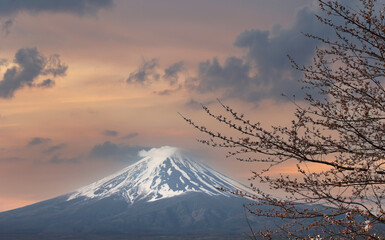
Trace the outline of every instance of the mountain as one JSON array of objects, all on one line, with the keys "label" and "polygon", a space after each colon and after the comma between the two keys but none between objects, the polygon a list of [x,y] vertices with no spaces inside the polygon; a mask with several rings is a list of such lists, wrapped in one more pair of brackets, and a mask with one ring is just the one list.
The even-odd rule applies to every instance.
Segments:
[{"label": "mountain", "polygon": [[242,189],[247,192],[249,190],[241,184],[221,174],[209,167],[201,163],[191,160],[179,152],[177,148],[169,147],[162,147],[157,149],[152,149],[149,151],[141,151],[139,154],[143,159],[119,172],[80,189],[74,193],[70,195],[67,201],[81,197],[101,199],[112,196],[124,198],[129,205],[139,201],[152,202],[185,194],[195,192],[203,193],[210,196],[223,196],[232,197],[233,194],[219,190],[215,187],[222,187],[234,191],[238,189]]},{"label": "mountain", "polygon": [[[177,148],[169,147],[162,147],[140,152],[141,160],[106,178],[79,189],[74,192],[18,209],[0,213],[0,239],[18,240],[47,239],[244,239],[243,233],[249,233],[246,221],[246,217],[242,204],[252,201],[217,189],[221,187],[232,191],[250,191],[245,186],[223,175],[209,167],[185,156]],[[258,227],[262,222],[266,225],[266,219],[253,219],[253,225]]]}]

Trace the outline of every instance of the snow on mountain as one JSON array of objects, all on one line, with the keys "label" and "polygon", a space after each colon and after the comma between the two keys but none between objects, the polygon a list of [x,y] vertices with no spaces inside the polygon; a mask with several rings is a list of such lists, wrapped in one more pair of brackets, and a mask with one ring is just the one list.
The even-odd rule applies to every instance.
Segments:
[{"label": "snow on mountain", "polygon": [[223,175],[209,167],[199,162],[194,161],[184,155],[175,147],[164,146],[159,148],[154,148],[148,151],[142,151],[138,154],[144,158],[133,164],[114,174],[82,188],[69,195],[67,201],[82,197],[100,199],[112,196],[116,196],[121,197],[129,203],[133,203],[137,201],[142,201],[151,202],[184,194],[188,192],[199,192],[214,196],[225,196],[230,197],[234,195],[217,189],[218,186],[232,191],[241,190],[246,192],[250,191],[245,186]]}]

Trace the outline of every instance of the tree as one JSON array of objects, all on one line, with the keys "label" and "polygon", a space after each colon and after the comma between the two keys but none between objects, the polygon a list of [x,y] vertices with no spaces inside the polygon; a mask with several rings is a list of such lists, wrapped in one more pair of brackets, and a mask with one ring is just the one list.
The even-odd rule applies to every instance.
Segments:
[{"label": "tree", "polygon": [[[385,70],[385,7],[374,0],[359,0],[358,9],[354,9],[337,0],[331,1],[317,0],[324,15],[316,15],[320,22],[335,30],[335,40],[307,34],[308,37],[321,41],[323,47],[317,48],[313,63],[309,66],[300,66],[292,61],[294,67],[303,73],[303,91],[317,93],[308,95],[301,103],[293,99],[296,108],[292,122],[287,127],[273,126],[269,129],[263,128],[259,122],[253,122],[230,107],[219,102],[222,107],[222,114],[215,114],[208,107],[203,106],[206,113],[224,126],[233,130],[233,134],[226,134],[208,129],[192,120],[182,116],[189,124],[208,135],[208,139],[198,141],[211,146],[229,149],[228,156],[235,156],[236,160],[268,165],[263,171],[253,171],[252,180],[257,180],[262,184],[267,184],[273,189],[285,191],[285,199],[275,197],[254,186],[255,193],[247,196],[259,200],[247,207],[249,212],[258,216],[277,217],[289,221],[277,231],[272,229],[254,234],[270,238],[282,233],[292,238],[305,239],[310,238],[317,239],[382,239],[381,230],[385,225],[385,94],[384,86]],[[270,171],[273,166],[283,166],[294,160],[300,177],[291,175],[274,177]],[[271,209],[262,211],[258,205],[271,205]]]}]

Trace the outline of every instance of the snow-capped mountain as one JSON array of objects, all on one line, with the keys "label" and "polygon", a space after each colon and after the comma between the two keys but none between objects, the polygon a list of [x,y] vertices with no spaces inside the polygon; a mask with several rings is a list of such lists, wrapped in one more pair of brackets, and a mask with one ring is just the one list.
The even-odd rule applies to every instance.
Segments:
[{"label": "snow-capped mountain", "polygon": [[112,175],[78,190],[69,196],[68,201],[81,197],[102,199],[114,195],[118,195],[122,197],[129,203],[142,200],[150,202],[177,196],[189,192],[199,192],[213,196],[217,196],[221,195],[229,197],[234,195],[225,191],[218,190],[219,187],[233,191],[239,190],[248,191],[246,187],[203,164],[192,160],[181,153],[177,148],[165,146],[160,148],[154,148],[148,151],[142,151],[138,154],[144,159]]},{"label": "snow-capped mountain", "polygon": [[[187,157],[176,148],[170,147],[162,147],[140,152],[141,160],[108,177],[72,192],[52,199],[14,210],[0,213],[0,239],[14,240],[83,239],[244,239],[244,233],[249,231],[242,205],[250,200],[216,189],[220,187],[232,191],[250,191],[246,187],[203,164]],[[251,219],[250,221],[258,230],[259,223],[268,223],[266,219]]]}]

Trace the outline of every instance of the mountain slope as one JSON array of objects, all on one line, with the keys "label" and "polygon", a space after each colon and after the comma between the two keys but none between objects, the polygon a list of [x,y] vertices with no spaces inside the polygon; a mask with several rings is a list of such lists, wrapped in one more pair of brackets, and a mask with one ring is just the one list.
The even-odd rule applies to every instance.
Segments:
[{"label": "mountain slope", "polygon": [[242,189],[248,191],[244,186],[221,174],[209,167],[201,163],[191,160],[179,152],[177,148],[171,147],[161,147],[147,151],[143,151],[139,154],[144,158],[142,160],[124,169],[119,172],[78,190],[67,199],[70,200],[80,197],[95,198],[104,198],[113,195],[118,195],[122,197],[129,203],[133,203],[136,201],[144,200],[149,202],[180,195],[189,192],[201,192],[213,196],[221,195],[230,197],[232,194],[217,189],[217,187],[221,187],[231,190]]},{"label": "mountain slope", "polygon": [[[168,147],[163,147],[141,152],[142,160],[112,175],[69,194],[22,208],[6,212],[0,214],[0,239],[133,239],[206,239],[242,239],[242,234],[249,231],[241,204],[251,201],[219,190],[216,187],[222,187],[231,190],[240,189],[247,191],[244,186],[225,176],[205,165],[194,161],[181,154],[176,148]],[[254,225],[258,226],[258,221],[266,221],[262,219],[254,220]]]}]

